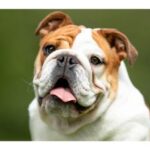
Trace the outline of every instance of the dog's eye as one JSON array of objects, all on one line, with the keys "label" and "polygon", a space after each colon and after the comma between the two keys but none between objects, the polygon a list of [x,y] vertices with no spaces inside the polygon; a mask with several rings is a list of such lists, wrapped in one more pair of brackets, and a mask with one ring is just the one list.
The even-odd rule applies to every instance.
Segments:
[{"label": "dog's eye", "polygon": [[90,62],[94,65],[97,65],[104,64],[104,60],[102,59],[97,58],[99,57],[93,56],[90,58]]},{"label": "dog's eye", "polygon": [[44,55],[46,55],[46,56],[53,52],[55,49],[56,51],[56,47],[55,46],[50,44],[50,45],[45,46],[43,50],[44,51]]}]

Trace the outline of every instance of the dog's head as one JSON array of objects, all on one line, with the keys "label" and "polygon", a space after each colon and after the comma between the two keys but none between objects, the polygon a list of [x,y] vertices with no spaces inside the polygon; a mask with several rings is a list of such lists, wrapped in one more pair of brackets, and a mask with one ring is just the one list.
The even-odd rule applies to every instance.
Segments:
[{"label": "dog's head", "polygon": [[137,55],[137,52],[124,34],[115,29],[95,29],[87,28],[83,26],[75,25],[72,21],[69,16],[61,12],[53,12],[41,21],[35,33],[40,36],[40,48],[35,62],[34,83],[36,98],[37,96],[41,116],[45,122],[49,123],[56,128],[62,127],[63,129],[67,128],[67,133],[69,127],[78,128],[85,123],[95,119],[98,115],[92,115],[102,109],[102,103],[111,103],[115,97],[117,92],[118,78],[118,70],[120,63],[123,59],[127,58],[131,64],[134,62]]}]

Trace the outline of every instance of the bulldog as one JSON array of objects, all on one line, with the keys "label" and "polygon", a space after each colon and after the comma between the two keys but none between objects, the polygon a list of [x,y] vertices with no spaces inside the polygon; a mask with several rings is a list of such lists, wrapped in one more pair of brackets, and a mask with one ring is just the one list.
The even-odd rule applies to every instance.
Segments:
[{"label": "bulldog", "polygon": [[31,136],[32,140],[89,140],[149,140],[150,136],[150,120],[149,111],[140,92],[132,83],[128,75],[125,64],[122,60],[128,59],[129,63],[133,64],[137,56],[137,51],[126,36],[121,32],[115,29],[99,28],[94,29],[88,28],[82,25],[75,25],[69,16],[61,12],[52,12],[40,22],[36,30],[36,34],[40,37],[40,42],[39,51],[35,61],[35,65],[33,82],[35,94],[35,97],[29,106],[29,120]]}]

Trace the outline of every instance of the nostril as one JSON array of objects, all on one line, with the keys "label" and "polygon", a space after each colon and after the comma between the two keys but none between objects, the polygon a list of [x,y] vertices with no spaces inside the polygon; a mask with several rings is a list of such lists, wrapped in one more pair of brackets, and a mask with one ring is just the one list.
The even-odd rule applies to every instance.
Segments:
[{"label": "nostril", "polygon": [[67,57],[63,55],[61,55],[57,57],[57,63],[59,67],[60,65],[62,68],[65,64],[67,60]]},{"label": "nostril", "polygon": [[61,63],[63,63],[65,59],[64,56],[59,56],[58,61]]},{"label": "nostril", "polygon": [[69,64],[72,65],[77,63],[75,59],[74,58],[70,58],[69,60]]}]

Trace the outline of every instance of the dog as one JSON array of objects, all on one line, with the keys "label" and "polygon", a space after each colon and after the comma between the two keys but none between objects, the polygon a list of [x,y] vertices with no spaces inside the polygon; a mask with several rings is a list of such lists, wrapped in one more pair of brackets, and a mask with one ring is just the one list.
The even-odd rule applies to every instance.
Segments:
[{"label": "dog", "polygon": [[33,84],[34,85],[35,97],[29,106],[29,123],[32,140],[45,141],[51,140],[66,141],[139,141],[150,140],[150,120],[149,111],[140,92],[132,83],[128,75],[124,60],[127,59],[131,65],[134,63],[138,54],[136,49],[131,43],[125,34],[116,29],[106,28],[97,28],[93,29],[80,25],[74,24],[70,16],[62,12],[58,11],[51,13],[40,22],[36,30],[36,34],[40,37],[40,46],[35,62]]}]

